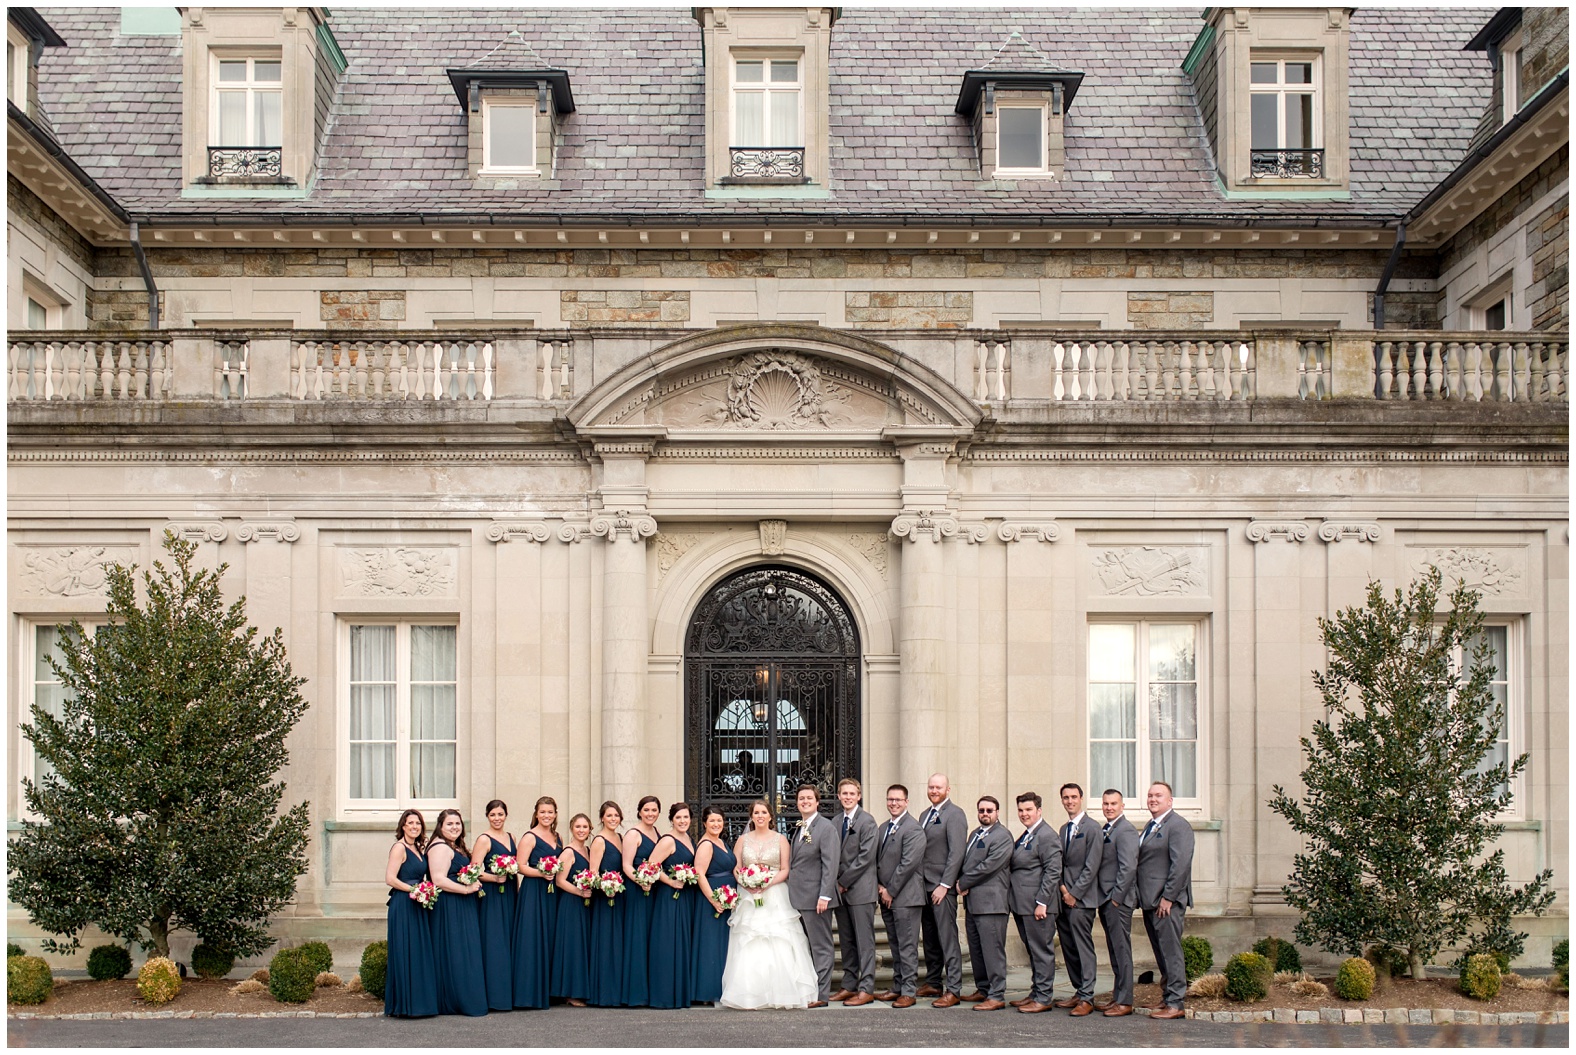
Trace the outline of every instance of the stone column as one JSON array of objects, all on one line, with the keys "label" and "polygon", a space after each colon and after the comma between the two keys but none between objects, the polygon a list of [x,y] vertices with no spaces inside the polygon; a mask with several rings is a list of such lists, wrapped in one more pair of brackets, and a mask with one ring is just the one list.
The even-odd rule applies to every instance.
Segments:
[{"label": "stone column", "polygon": [[946,512],[926,509],[900,515],[892,522],[891,534],[906,540],[900,563],[900,605],[899,624],[900,698],[899,737],[901,772],[908,782],[921,787],[932,772],[947,770],[950,757],[947,748],[948,686],[946,659],[949,651],[942,540],[958,533],[957,520]]},{"label": "stone column", "polygon": [[543,640],[541,550],[552,534],[543,519],[498,520],[486,527],[485,538],[496,544],[491,578],[496,598],[485,608],[476,603],[474,611],[491,613],[495,712],[491,730],[476,729],[477,738],[491,738],[495,776],[492,794],[509,803],[516,814],[528,815],[529,804],[538,794],[560,794],[564,788],[543,771],[548,759],[561,756],[564,744],[543,731],[549,695],[544,690],[542,668],[548,651]]},{"label": "stone column", "polygon": [[602,732],[601,749],[603,785],[609,797],[632,805],[645,791],[646,730],[645,725],[647,664],[649,652],[647,562],[646,540],[658,532],[655,520],[643,512],[621,509],[592,517],[590,524],[592,534],[607,540],[603,552],[602,641]]},{"label": "stone column", "polygon": [[[989,733],[1001,745],[987,757],[1001,765],[986,769],[991,791],[1003,797],[1003,811],[1007,816],[1009,797],[1027,788],[1043,784],[1052,773],[1082,772],[1086,765],[1081,730],[1087,726],[1081,699],[1073,689],[1073,672],[1078,668],[1060,652],[1079,639],[1073,590],[1057,575],[1063,547],[1050,546],[1061,534],[1055,522],[1008,520],[997,525],[996,537],[1005,544],[1005,690],[994,709],[995,719]],[[1035,735],[1053,730],[1055,735]],[[1053,790],[1042,786],[1042,795]]]}]

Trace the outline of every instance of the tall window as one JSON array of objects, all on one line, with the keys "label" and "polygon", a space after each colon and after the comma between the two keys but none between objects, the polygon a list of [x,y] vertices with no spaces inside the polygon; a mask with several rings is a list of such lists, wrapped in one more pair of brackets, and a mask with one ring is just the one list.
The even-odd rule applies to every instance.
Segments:
[{"label": "tall window", "polygon": [[[64,659],[59,640],[62,629],[70,636],[69,624],[34,624],[24,646],[30,647],[32,663],[28,664],[27,700],[57,718],[63,714],[63,705],[71,697],[50,665],[50,659],[62,664]],[[23,749],[26,754],[20,769],[37,782],[53,768],[32,753],[31,743],[23,737]],[[100,624],[79,620],[86,631],[93,633]],[[30,709],[21,716],[22,723],[30,723],[32,719]]]},{"label": "tall window", "polygon": [[8,22],[6,78],[8,99],[24,112],[28,111],[27,100],[27,78],[30,48],[29,43],[24,35]]},{"label": "tall window", "polygon": [[1316,61],[1306,58],[1251,61],[1251,129],[1252,175],[1274,177],[1323,176],[1323,166]]},{"label": "tall window", "polygon": [[535,166],[536,107],[533,100],[504,101],[483,99],[483,172],[534,172]]},{"label": "tall window", "polygon": [[1117,788],[1128,798],[1137,798],[1155,779],[1169,782],[1178,801],[1199,799],[1199,713],[1200,683],[1198,653],[1200,627],[1194,622],[1093,622],[1089,627],[1088,681],[1091,788]]},{"label": "tall window", "polygon": [[345,689],[348,717],[348,796],[354,806],[369,808],[399,808],[403,806],[450,803],[456,798],[457,732],[457,627],[402,623],[350,624]]},{"label": "tall window", "polygon": [[734,60],[733,106],[734,112],[732,145],[738,147],[804,147],[801,114],[802,87],[801,64],[797,58],[754,58]]},{"label": "tall window", "polygon": [[[1511,658],[1512,627],[1505,625],[1487,625],[1455,659],[1459,669],[1465,670],[1480,643],[1487,645],[1493,670],[1489,687],[1496,702],[1503,710],[1503,717],[1495,743],[1480,765],[1479,771],[1484,772],[1498,764],[1508,764],[1513,755],[1513,741],[1519,728],[1517,688],[1513,677],[1516,667]],[[1512,812],[1520,812],[1520,803],[1513,801]]]},{"label": "tall window", "polygon": [[278,58],[221,58],[216,60],[216,74],[214,80],[214,145],[238,147],[279,147],[283,146],[281,64]]},{"label": "tall window", "polygon": [[1519,31],[1504,41],[1501,47],[1501,91],[1502,103],[1501,124],[1511,120],[1519,110],[1520,70],[1522,51],[1521,35]]},{"label": "tall window", "polygon": [[1044,172],[1046,168],[1045,145],[1045,113],[1042,107],[999,106],[997,110],[998,128],[998,141],[997,166],[998,172]]}]

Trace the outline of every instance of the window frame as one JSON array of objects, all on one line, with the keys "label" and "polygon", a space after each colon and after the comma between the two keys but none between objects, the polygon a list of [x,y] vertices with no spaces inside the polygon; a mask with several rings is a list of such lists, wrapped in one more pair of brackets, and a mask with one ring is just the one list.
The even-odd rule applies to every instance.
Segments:
[{"label": "window frame", "polygon": [[[215,48],[209,52],[209,127],[208,146],[236,149],[280,149],[282,158],[288,115],[284,100],[285,67],[282,49],[237,52]],[[252,142],[234,144],[221,142],[220,127],[220,93],[241,93],[245,96],[246,138]],[[279,96],[280,132],[281,143],[256,142],[256,94],[270,91]],[[255,76],[255,65],[258,61],[279,63],[280,75],[277,89],[259,88]],[[221,82],[221,63],[243,61],[247,63],[247,80],[242,82]]]},{"label": "window frame", "polygon": [[1147,699],[1148,672],[1147,667],[1148,628],[1153,625],[1182,625],[1194,627],[1196,704],[1195,727],[1195,776],[1198,794],[1191,796],[1173,795],[1173,810],[1187,814],[1200,814],[1207,810],[1209,782],[1209,719],[1213,700],[1210,663],[1209,616],[1204,614],[1155,612],[1146,614],[1091,613],[1084,624],[1083,657],[1084,668],[1083,707],[1086,748],[1084,754],[1085,781],[1092,798],[1107,786],[1094,778],[1093,746],[1098,743],[1127,741],[1093,737],[1090,687],[1092,683],[1090,628],[1099,625],[1135,626],[1135,706],[1136,796],[1129,800],[1128,810],[1143,811],[1144,794],[1154,779]]},{"label": "window frame", "polygon": [[[21,283],[23,302],[19,329],[38,331],[58,330],[65,328],[65,315],[68,304],[49,289],[45,283],[29,271],[23,269]],[[41,327],[31,326],[29,303],[35,304],[45,312],[45,324]]]},{"label": "window frame", "polygon": [[[524,96],[490,99],[484,93],[482,99],[482,163],[477,175],[482,176],[507,175],[540,175],[539,151],[537,142],[539,114],[535,97]],[[495,165],[492,160],[493,140],[491,116],[493,108],[528,109],[531,115],[531,130],[528,139],[531,163],[525,166]]]},{"label": "window frame", "polygon": [[25,616],[18,618],[19,642],[15,651],[19,706],[16,718],[17,748],[14,782],[17,789],[19,816],[35,817],[28,807],[21,790],[24,777],[39,779],[36,768],[38,760],[31,742],[21,734],[21,726],[31,720],[31,707],[36,701],[37,682],[35,676],[38,659],[37,632],[41,627],[54,626],[57,637],[60,626],[69,625],[74,618],[90,634],[109,622],[106,612],[97,612],[49,614],[30,617]]},{"label": "window frame", "polygon": [[[1325,150],[1323,51],[1300,52],[1289,50],[1255,48],[1249,53],[1248,70],[1248,149],[1250,153],[1255,150]],[[1311,95],[1312,126],[1310,130],[1310,147],[1286,146],[1286,98],[1292,95]],[[1277,96],[1277,145],[1273,147],[1260,147],[1253,144],[1252,117],[1253,96],[1272,95]],[[1283,79],[1287,62],[1310,64],[1310,81],[1307,86],[1289,84]],[[1256,85],[1252,78],[1253,65],[1275,62],[1277,69],[1277,80],[1274,85]]]},{"label": "window frame", "polygon": [[1520,63],[1523,46],[1521,30],[1519,28],[1501,42],[1499,46],[1500,65],[1501,125],[1508,123],[1519,111],[1520,73]]},{"label": "window frame", "polygon": [[[341,613],[336,616],[336,777],[335,782],[340,816],[370,819],[395,818],[403,809],[414,808],[424,813],[461,806],[468,753],[466,747],[466,671],[460,621],[454,614],[416,615],[358,615]],[[352,626],[394,626],[396,630],[395,763],[394,783],[396,794],[392,799],[351,798],[350,780],[350,632]],[[455,633],[455,794],[449,798],[417,798],[401,790],[410,787],[411,703],[410,629],[416,626],[454,627]]]},{"label": "window frame", "polygon": [[[728,58],[728,148],[772,150],[798,149],[808,152],[805,118],[806,74],[804,50],[776,49],[759,51],[744,49],[731,49]],[[744,92],[760,92],[763,96],[762,116],[763,138],[770,139],[772,108],[771,95],[792,95],[795,101],[795,126],[797,142],[788,144],[748,145],[739,142],[738,115],[738,101],[741,83],[738,79],[738,63],[763,62],[763,79],[756,88],[753,82],[745,82]],[[791,88],[785,87],[788,82],[774,82],[770,76],[770,62],[792,60],[796,65],[796,78]]]},{"label": "window frame", "polygon": [[[1491,614],[1484,617],[1483,630],[1504,629],[1506,633],[1504,656],[1508,670],[1498,672],[1504,676],[1492,680],[1505,682],[1506,688],[1504,736],[1507,763],[1524,753],[1529,753],[1529,767],[1520,774],[1509,778],[1509,788],[1512,795],[1510,808],[1498,817],[1503,820],[1519,820],[1527,817],[1525,800],[1528,776],[1532,763],[1532,758],[1525,745],[1523,716],[1527,683],[1527,667],[1523,660],[1524,648],[1525,617]],[[1456,648],[1453,661],[1460,676],[1466,677],[1466,654],[1463,648]]]},{"label": "window frame", "polygon": [[12,48],[18,61],[13,65],[9,64],[6,72],[8,100],[25,113],[30,113],[28,102],[28,76],[32,57],[31,42],[17,27],[8,21],[8,60],[12,55]]},{"label": "window frame", "polygon": [[[1047,106],[1042,103],[997,102],[995,107],[996,167],[992,176],[1008,178],[1027,176],[1044,176],[1049,174],[1049,144]],[[1002,131],[1003,127],[1002,112],[1009,109],[1039,111],[1039,167],[1031,168],[1009,167],[1002,165]]]},{"label": "window frame", "polygon": [[[1514,271],[1507,271],[1488,284],[1468,302],[1468,322],[1470,330],[1495,333],[1514,329],[1515,310]],[[1504,306],[1504,325],[1496,329],[1489,327],[1488,311],[1502,302]]]}]

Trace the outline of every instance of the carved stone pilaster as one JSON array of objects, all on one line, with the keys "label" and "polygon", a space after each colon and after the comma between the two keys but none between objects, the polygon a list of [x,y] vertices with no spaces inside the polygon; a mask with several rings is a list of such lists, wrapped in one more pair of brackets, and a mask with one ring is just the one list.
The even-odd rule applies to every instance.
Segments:
[{"label": "carved stone pilaster", "polygon": [[997,528],[997,537],[1004,542],[1018,542],[1026,540],[1045,542],[1054,542],[1059,536],[1059,528],[1054,522],[1026,522],[1004,521]]},{"label": "carved stone pilaster", "polygon": [[945,537],[956,536],[959,528],[957,519],[945,510],[919,510],[901,514],[893,522],[890,529],[892,535],[905,539],[911,543],[927,537],[938,544]]},{"label": "carved stone pilaster", "polygon": [[621,537],[627,537],[629,541],[641,541],[656,534],[658,529],[656,521],[644,513],[621,509],[615,511],[602,513],[592,518],[589,525],[591,534],[605,538],[610,542],[616,541]]},{"label": "carved stone pilaster", "polygon": [[1248,540],[1255,543],[1275,542],[1298,543],[1306,541],[1310,535],[1306,522],[1292,520],[1290,521],[1253,521],[1247,526],[1246,533]]},{"label": "carved stone pilaster", "polygon": [[247,543],[259,542],[264,543],[294,543],[300,539],[301,533],[299,526],[292,521],[278,521],[274,522],[249,522],[241,524],[236,531],[236,536],[239,541]]},{"label": "carved stone pilaster", "polygon": [[552,537],[553,533],[543,520],[495,520],[487,529],[486,536],[489,541],[496,543],[507,543],[517,541],[544,543]]},{"label": "carved stone pilaster", "polygon": [[556,536],[562,543],[574,543],[583,542],[593,537],[589,523],[585,521],[567,521],[556,530]]},{"label": "carved stone pilaster", "polygon": [[212,521],[210,522],[171,522],[166,524],[164,530],[172,532],[178,537],[194,543],[209,542],[217,543],[222,542],[228,537],[229,528],[221,522]]},{"label": "carved stone pilaster", "polygon": [[786,533],[788,525],[786,520],[760,520],[758,524],[762,554],[771,556],[782,555],[785,550]]},{"label": "carved stone pilaster", "polygon": [[1381,534],[1380,524],[1370,522],[1345,521],[1326,520],[1318,529],[1318,538],[1327,543],[1352,541],[1373,543],[1379,541]]}]

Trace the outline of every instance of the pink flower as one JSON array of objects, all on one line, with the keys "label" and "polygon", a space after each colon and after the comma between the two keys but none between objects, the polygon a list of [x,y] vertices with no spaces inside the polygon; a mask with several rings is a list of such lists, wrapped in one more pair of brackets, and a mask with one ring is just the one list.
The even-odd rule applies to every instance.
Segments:
[{"label": "pink flower", "polygon": [[440,892],[433,882],[427,881],[422,881],[411,889],[408,894],[410,899],[429,911],[433,909]]}]

